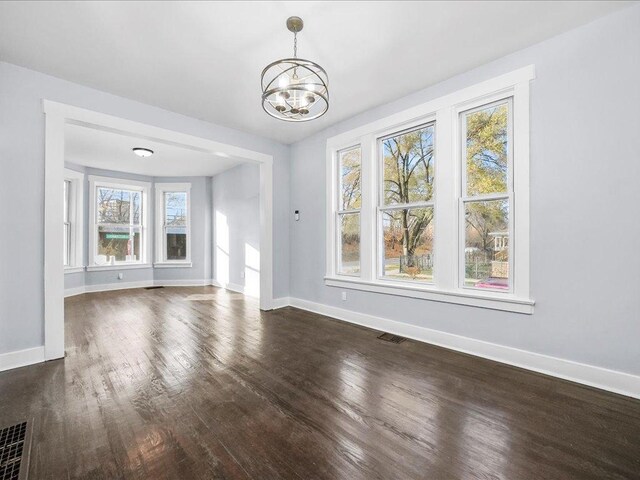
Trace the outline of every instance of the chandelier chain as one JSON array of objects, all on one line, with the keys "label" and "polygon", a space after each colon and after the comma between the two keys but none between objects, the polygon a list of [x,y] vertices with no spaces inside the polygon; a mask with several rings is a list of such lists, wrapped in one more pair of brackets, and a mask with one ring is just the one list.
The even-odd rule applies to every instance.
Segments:
[{"label": "chandelier chain", "polygon": [[297,58],[297,31],[294,31],[294,58]]}]

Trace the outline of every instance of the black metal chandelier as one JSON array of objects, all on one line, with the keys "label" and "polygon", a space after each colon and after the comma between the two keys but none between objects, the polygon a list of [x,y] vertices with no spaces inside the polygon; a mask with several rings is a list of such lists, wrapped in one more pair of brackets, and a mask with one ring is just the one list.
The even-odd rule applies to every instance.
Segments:
[{"label": "black metal chandelier", "polygon": [[287,58],[275,61],[267,66],[262,72],[261,78],[262,88],[262,104],[265,111],[273,117],[281,120],[293,122],[302,122],[312,120],[325,114],[329,106],[328,77],[326,71],[319,65],[311,61],[297,58],[297,33],[303,29],[303,20],[299,17],[294,16],[288,18],[286,23],[287,27],[294,35],[294,51],[293,58]]}]

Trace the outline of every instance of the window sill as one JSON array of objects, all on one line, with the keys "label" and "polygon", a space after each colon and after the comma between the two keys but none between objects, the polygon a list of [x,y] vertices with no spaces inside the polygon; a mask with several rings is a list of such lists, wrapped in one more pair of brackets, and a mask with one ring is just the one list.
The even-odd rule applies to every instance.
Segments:
[{"label": "window sill", "polygon": [[84,272],[85,268],[86,267],[82,266],[80,267],[65,267],[64,269],[64,273],[66,274],[79,273]]},{"label": "window sill", "polygon": [[151,264],[133,263],[122,263],[124,264],[108,265],[95,265],[86,267],[87,271],[107,271],[114,270],[137,269],[142,269],[151,268],[152,266]]},{"label": "window sill", "polygon": [[192,262],[188,261],[184,261],[180,262],[158,262],[153,264],[154,269],[155,268],[191,268],[192,266]]},{"label": "window sill", "polygon": [[400,296],[484,308],[531,315],[534,311],[535,302],[533,300],[518,298],[508,294],[487,294],[463,291],[446,291],[433,288],[416,287],[405,285],[394,285],[385,283],[349,278],[325,277],[325,285],[333,287],[338,287],[369,292]]}]

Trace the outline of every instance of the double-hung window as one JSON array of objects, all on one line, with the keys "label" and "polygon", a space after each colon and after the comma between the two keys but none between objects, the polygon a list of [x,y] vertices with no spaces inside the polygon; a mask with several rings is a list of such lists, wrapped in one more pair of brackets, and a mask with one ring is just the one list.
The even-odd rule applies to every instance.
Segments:
[{"label": "double-hung window", "polygon": [[460,263],[462,269],[460,273],[461,286],[481,290],[509,291],[511,287],[511,270],[513,266],[509,256],[512,233],[512,224],[509,214],[513,196],[512,167],[512,96],[496,102],[480,106],[460,113],[460,119],[462,171],[461,222],[461,237],[465,241],[460,250],[462,256]]},{"label": "double-hung window", "polygon": [[64,239],[63,248],[64,267],[65,273],[72,273],[84,270],[83,261],[83,206],[84,174],[69,169],[65,169],[64,174],[63,193],[64,197],[63,204],[64,206],[63,217]]},{"label": "double-hung window", "polygon": [[360,213],[362,193],[361,188],[361,148],[357,146],[342,150],[338,153],[339,185],[339,192],[337,218],[337,225],[339,236],[338,270],[339,274],[358,276],[360,272]]},{"label": "double-hung window", "polygon": [[155,192],[156,198],[156,261],[154,266],[158,267],[165,266],[175,266],[182,267],[191,265],[190,224],[190,201],[191,183],[157,183]]},{"label": "double-hung window", "polygon": [[398,280],[414,282],[433,283],[434,273],[434,183],[434,141],[435,125],[434,122],[380,138],[377,145],[381,168],[380,179],[378,231],[380,237],[379,244],[379,277],[390,280]]},{"label": "double-hung window", "polygon": [[91,201],[90,216],[92,224],[89,241],[90,261],[88,269],[115,268],[126,266],[141,266],[146,264],[148,252],[147,239],[148,232],[147,217],[149,184],[144,182],[90,176]]},{"label": "double-hung window", "polygon": [[326,284],[330,286],[531,314],[534,303],[529,297],[529,82],[535,77],[530,66],[434,100],[329,139],[327,143],[327,255]]}]

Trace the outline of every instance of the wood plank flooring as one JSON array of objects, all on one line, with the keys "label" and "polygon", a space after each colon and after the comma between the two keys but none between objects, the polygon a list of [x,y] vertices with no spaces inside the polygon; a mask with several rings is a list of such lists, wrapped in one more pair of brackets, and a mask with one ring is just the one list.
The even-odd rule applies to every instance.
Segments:
[{"label": "wood plank flooring", "polygon": [[0,427],[26,417],[34,418],[30,479],[386,479],[537,479],[640,479],[640,401],[634,400],[413,341],[393,344],[375,338],[381,333],[292,308],[260,313],[257,302],[215,287],[184,287],[149,290],[140,289],[80,295],[66,300],[66,359],[0,373]]}]

